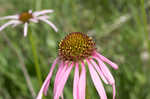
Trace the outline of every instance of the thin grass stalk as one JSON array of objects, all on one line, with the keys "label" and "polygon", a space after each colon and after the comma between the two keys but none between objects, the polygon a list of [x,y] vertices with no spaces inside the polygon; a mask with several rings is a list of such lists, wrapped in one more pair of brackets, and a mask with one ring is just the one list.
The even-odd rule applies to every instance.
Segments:
[{"label": "thin grass stalk", "polygon": [[150,55],[150,42],[148,29],[147,26],[148,28],[147,21],[147,16],[145,7],[144,0],[140,0],[141,4],[141,11],[142,15],[141,13],[142,17],[143,25],[143,30],[145,34],[145,35],[146,48],[148,49]]},{"label": "thin grass stalk", "polygon": [[8,47],[9,45],[10,49],[12,49],[12,51],[16,54],[18,58],[20,63],[21,69],[25,78],[26,84],[27,82],[27,87],[28,87],[33,99],[37,96],[36,95],[32,84],[31,79],[28,73],[26,66],[24,62],[24,59],[21,53],[22,52],[17,49],[19,48],[15,48],[18,46],[15,46],[11,40],[9,39],[5,33],[1,33],[1,34],[4,39],[8,44]]},{"label": "thin grass stalk", "polygon": [[41,9],[42,5],[41,7],[42,1],[43,0],[35,0],[35,10],[41,10]]}]

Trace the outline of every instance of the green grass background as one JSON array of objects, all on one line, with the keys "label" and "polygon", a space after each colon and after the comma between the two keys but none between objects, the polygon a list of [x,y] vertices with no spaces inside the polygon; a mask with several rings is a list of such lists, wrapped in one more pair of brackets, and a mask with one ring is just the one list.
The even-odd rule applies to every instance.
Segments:
[{"label": "green grass background", "polygon": [[[117,70],[110,69],[116,81],[117,94],[116,99],[150,99],[150,77],[149,79],[150,71],[150,58],[144,57],[142,55],[150,55],[150,51],[148,46],[150,45],[148,38],[150,37],[148,33],[150,32],[149,26],[150,10],[150,0],[0,0],[0,16],[5,16],[23,12],[32,9],[33,11],[37,10],[48,9],[54,9],[55,11],[51,16],[50,20],[58,27],[59,31],[60,32],[56,33],[46,24],[42,22],[36,24],[31,27],[32,33],[37,46],[36,47],[38,54],[39,63],[43,82],[47,75],[53,61],[57,56],[57,47],[58,43],[67,33],[72,32],[84,32],[93,37],[96,43],[97,49],[101,54],[107,57],[119,65],[119,69]],[[8,38],[13,45],[13,46],[17,51],[23,58],[27,69],[31,79],[33,87],[37,94],[40,88],[40,86],[36,74],[31,46],[30,42],[28,37],[23,37],[23,26],[18,26],[15,28],[9,27],[4,30],[0,34],[0,99],[33,99],[29,90],[21,69],[20,63],[18,58],[13,50],[8,43],[6,39]],[[98,94],[93,84],[88,71],[87,73],[87,87],[88,85],[87,99],[99,99]],[[64,89],[64,99],[72,99],[73,70]],[[53,91],[54,80],[57,69],[55,69],[49,89],[48,96],[44,99],[52,99]],[[108,99],[112,99],[112,91],[111,86],[104,84],[107,93]],[[4,24],[4,23],[8,21],[0,21],[0,25]],[[1,34],[5,34],[5,36]]]}]

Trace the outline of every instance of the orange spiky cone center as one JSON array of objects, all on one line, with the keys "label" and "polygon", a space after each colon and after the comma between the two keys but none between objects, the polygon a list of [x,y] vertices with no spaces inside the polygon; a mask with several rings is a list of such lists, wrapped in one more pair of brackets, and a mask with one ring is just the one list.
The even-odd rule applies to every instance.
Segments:
[{"label": "orange spiky cone center", "polygon": [[93,39],[85,34],[78,32],[73,32],[69,34],[59,43],[59,56],[61,59],[67,61],[65,60],[72,61],[79,61],[84,59],[92,55],[93,51],[97,48],[95,48],[95,42],[92,40]]}]

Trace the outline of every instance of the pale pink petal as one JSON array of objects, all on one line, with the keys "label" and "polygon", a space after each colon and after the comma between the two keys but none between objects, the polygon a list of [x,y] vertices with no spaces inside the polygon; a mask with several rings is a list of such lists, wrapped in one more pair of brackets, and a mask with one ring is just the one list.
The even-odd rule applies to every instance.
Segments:
[{"label": "pale pink petal", "polygon": [[40,16],[37,18],[42,18],[47,19],[51,17],[47,15],[42,15],[44,16]]},{"label": "pale pink petal", "polygon": [[58,60],[60,59],[56,58],[51,67],[50,71],[43,84],[36,98],[37,99],[42,99],[43,92],[46,91],[47,91],[48,87],[46,86],[49,86],[50,81],[52,74],[57,62],[58,62]]},{"label": "pale pink petal", "polygon": [[53,10],[45,10],[41,11],[37,11],[33,13],[33,16],[37,16],[42,15],[49,13],[53,13],[55,11]]},{"label": "pale pink petal", "polygon": [[108,84],[108,82],[101,70],[95,61],[91,59],[92,60],[90,60],[92,64],[99,74],[103,81],[107,84]]},{"label": "pale pink petal", "polygon": [[28,36],[27,35],[28,28],[28,24],[27,21],[24,25],[24,37]]},{"label": "pale pink petal", "polygon": [[[57,89],[59,83],[61,78],[61,80],[65,72],[65,73],[68,66],[68,63],[66,63],[66,64],[65,63],[61,64],[61,66],[59,67],[58,71],[57,70],[56,77],[55,77],[55,82],[54,82],[54,95],[56,93],[56,89]],[[65,65],[64,65],[65,64]]]},{"label": "pale pink petal", "polygon": [[32,10],[29,10],[28,13],[32,14]]},{"label": "pale pink petal", "polygon": [[111,83],[111,85],[115,83],[115,81],[111,73],[107,67],[98,57],[94,56],[92,57],[94,58],[98,61],[99,65],[99,66],[101,69],[105,77],[109,83],[110,85]]},{"label": "pale pink petal", "polygon": [[58,30],[56,26],[51,22],[48,20],[44,18],[37,18],[40,20],[46,23],[52,27],[57,33],[58,31]]},{"label": "pale pink petal", "polygon": [[18,14],[16,15],[7,16],[3,17],[0,17],[0,20],[11,19],[19,19],[19,15]]},{"label": "pale pink petal", "polygon": [[114,69],[118,69],[118,65],[114,63],[102,55],[97,52],[94,53],[103,61],[109,64],[110,64],[110,67],[111,65]]},{"label": "pale pink petal", "polygon": [[73,95],[74,99],[79,99],[78,90],[79,76],[79,64],[77,62],[75,66],[74,78],[73,91]]},{"label": "pale pink petal", "polygon": [[86,84],[86,72],[85,65],[82,61],[81,63],[82,69],[80,76],[78,87],[79,89],[78,88],[79,92],[79,99],[85,99],[85,96],[86,92],[85,94]]},{"label": "pale pink petal", "polygon": [[105,90],[101,81],[96,71],[96,69],[95,71],[93,67],[87,58],[87,61],[90,73],[92,80],[97,90],[99,95],[101,98],[102,99],[107,99],[107,97],[105,91]]},{"label": "pale pink petal", "polygon": [[23,22],[19,21],[14,24],[12,24],[12,26],[13,28],[20,24],[23,24],[21,23]]},{"label": "pale pink petal", "polygon": [[2,30],[10,25],[18,23],[18,21],[16,20],[13,20],[9,21],[0,27],[0,31],[2,31]]},{"label": "pale pink petal", "polygon": [[[73,64],[69,65],[71,66],[68,65],[67,69],[60,81],[58,85],[57,86],[56,93],[54,95],[54,99],[59,99],[59,98],[61,95],[63,91],[64,87],[65,84],[68,78],[73,66]],[[55,86],[54,85],[54,87],[55,87]]]},{"label": "pale pink petal", "polygon": [[37,23],[39,22],[38,19],[34,18],[32,18],[30,19],[28,20],[35,23]]}]

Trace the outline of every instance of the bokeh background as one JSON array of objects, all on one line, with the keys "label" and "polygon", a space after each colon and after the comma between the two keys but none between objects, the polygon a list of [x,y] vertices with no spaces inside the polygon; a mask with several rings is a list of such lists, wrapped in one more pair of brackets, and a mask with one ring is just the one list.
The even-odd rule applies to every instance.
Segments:
[{"label": "bokeh background", "polygon": [[[113,61],[119,65],[119,69],[117,70],[110,69],[115,78],[116,82],[117,92],[117,99],[150,99],[150,77],[149,79],[150,71],[150,46],[149,40],[150,26],[149,22],[150,16],[150,0],[0,0],[0,17],[20,13],[32,9],[33,11],[37,10],[48,9],[54,9],[55,11],[51,16],[50,20],[59,28],[59,32],[55,33],[48,25],[42,22],[36,24],[32,24],[31,28],[37,52],[37,56],[43,82],[47,75],[53,61],[57,56],[57,47],[58,43],[67,33],[72,32],[78,32],[78,31],[86,33],[90,36],[92,36],[96,43],[97,49],[100,53]],[[28,73],[33,89],[37,95],[40,88],[41,87],[37,78],[36,73],[34,59],[32,51],[32,47],[28,36],[25,38],[23,35],[23,26],[20,25],[14,28],[9,27],[0,32],[0,99],[33,99],[32,94],[33,96],[36,94],[30,92],[27,82],[24,75]],[[93,84],[88,71],[87,72],[88,77],[87,80],[87,84],[88,90],[87,95],[87,99],[100,99]],[[73,77],[73,71],[67,82],[64,89],[64,99],[73,99],[72,95]],[[53,85],[55,76],[57,69],[55,69],[49,89],[48,96],[43,99],[52,99],[53,91]],[[104,84],[107,93],[108,99],[112,99],[112,90],[111,86]],[[0,26],[6,22],[1,20],[0,22]]]}]

